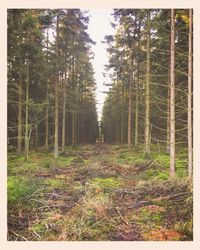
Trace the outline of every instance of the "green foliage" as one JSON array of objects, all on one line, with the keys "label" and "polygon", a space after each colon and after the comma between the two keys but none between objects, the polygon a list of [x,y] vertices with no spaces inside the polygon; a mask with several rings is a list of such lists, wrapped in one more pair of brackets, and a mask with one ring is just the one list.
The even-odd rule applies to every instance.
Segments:
[{"label": "green foliage", "polygon": [[121,179],[119,178],[113,178],[109,177],[111,178],[95,178],[91,180],[90,184],[94,186],[95,187],[112,189],[115,188],[119,188],[122,184],[123,183]]},{"label": "green foliage", "polygon": [[127,149],[123,149],[119,151],[121,152],[120,153],[117,158],[117,163],[124,164],[131,164],[129,165],[136,164],[141,164],[146,162],[146,159],[144,157],[143,152],[142,150],[137,152],[135,152],[132,150]]},{"label": "green foliage", "polygon": [[45,179],[42,183],[42,184],[50,187],[56,189],[56,188],[60,188],[63,187],[64,183],[65,184],[64,180],[59,178],[60,179],[54,178],[49,178]]},{"label": "green foliage", "polygon": [[57,158],[57,163],[61,166],[67,166],[71,164],[76,158],[75,156],[66,156],[68,157],[64,156],[59,156],[58,160]]},{"label": "green foliage", "polygon": [[175,230],[176,230],[186,235],[191,238],[192,238],[193,232],[193,221],[191,220],[184,222],[179,222],[175,224]]},{"label": "green foliage", "polygon": [[158,212],[152,211],[146,208],[142,208],[139,213],[140,215],[140,219],[142,223],[154,223],[158,225],[164,224],[163,223],[163,212]]},{"label": "green foliage", "polygon": [[32,193],[38,189],[38,183],[32,180],[30,180],[24,177],[19,177],[12,176],[8,177],[7,185],[8,201],[9,205],[16,204],[14,203],[19,203],[21,200],[27,196],[31,195]]}]

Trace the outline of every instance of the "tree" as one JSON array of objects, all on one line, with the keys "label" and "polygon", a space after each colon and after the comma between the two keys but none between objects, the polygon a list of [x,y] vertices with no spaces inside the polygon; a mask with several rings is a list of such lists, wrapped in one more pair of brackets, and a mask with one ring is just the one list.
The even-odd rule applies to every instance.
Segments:
[{"label": "tree", "polygon": [[192,175],[192,165],[193,167],[192,158],[193,151],[192,148],[192,9],[190,9],[189,12],[189,38],[188,36],[189,41],[189,45],[188,62],[188,171],[190,178]]},{"label": "tree", "polygon": [[170,52],[171,56],[170,71],[170,174],[171,176],[175,176],[175,18],[174,9],[171,9],[171,47]]},{"label": "tree", "polygon": [[[55,79],[55,120],[54,127],[55,125],[54,132],[55,130],[54,139],[54,157],[57,158],[58,158],[58,137],[59,115],[59,98],[58,94],[59,90],[59,76],[58,67],[56,72]],[[56,56],[58,60],[59,54],[59,19],[61,14],[59,13],[57,14],[56,25]]]},{"label": "tree", "polygon": [[146,83],[145,90],[146,88],[145,97],[145,153],[148,157],[150,154],[150,10],[148,10],[147,13],[147,43],[146,48],[147,46],[146,64]]}]

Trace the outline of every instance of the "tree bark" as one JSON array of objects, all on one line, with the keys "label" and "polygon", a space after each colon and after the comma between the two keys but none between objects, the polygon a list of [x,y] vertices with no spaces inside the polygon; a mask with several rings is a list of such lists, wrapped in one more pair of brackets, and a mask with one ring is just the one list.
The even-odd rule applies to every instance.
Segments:
[{"label": "tree bark", "polygon": [[140,58],[139,56],[140,46],[140,29],[141,23],[140,25],[140,21],[139,19],[139,24],[138,41],[138,46],[137,63],[137,77],[135,82],[136,88],[136,93],[135,110],[135,141],[134,143],[136,148],[138,145],[138,132],[139,116],[139,92],[140,76],[140,60],[139,62]]},{"label": "tree bark", "polygon": [[65,136],[66,132],[65,134],[66,126],[66,80],[67,80],[66,76],[66,72],[65,71],[65,76],[63,82],[63,100],[62,115],[62,152],[66,151],[65,150]]},{"label": "tree bark", "polygon": [[73,81],[72,84],[73,87],[72,92],[73,99],[72,102],[72,146],[75,147],[75,138],[76,134],[75,136],[76,131],[75,118],[75,111],[76,99],[75,90],[76,92],[75,83],[75,61],[74,63],[75,58],[73,58],[73,62],[72,69],[73,73],[71,74],[73,75],[72,80]]},{"label": "tree bark", "polygon": [[[58,68],[56,73],[55,88],[55,127],[54,144],[54,157],[57,158],[58,158],[58,134],[59,116],[59,108],[58,97],[59,79],[59,75]],[[56,53],[58,59],[59,53],[59,14],[57,17],[56,31],[57,35],[56,46]]]},{"label": "tree bark", "polygon": [[[132,106],[132,84],[133,76],[132,76],[130,80],[129,86],[129,90],[128,103],[128,146],[130,149],[131,145],[131,133],[132,131],[131,126]],[[133,72],[131,73],[133,74]]]},{"label": "tree bark", "polygon": [[19,82],[18,99],[18,129],[17,146],[17,152],[18,154],[21,153],[22,147],[22,77],[21,66],[20,64],[19,77]]},{"label": "tree bark", "polygon": [[28,161],[29,151],[29,138],[30,138],[29,134],[30,130],[29,117],[29,70],[30,64],[28,60],[27,65],[27,72],[26,89],[26,100],[25,117],[25,160]]},{"label": "tree bark", "polygon": [[36,120],[35,129],[35,149],[37,152],[38,148],[38,123]]},{"label": "tree bark", "polygon": [[48,152],[49,142],[49,81],[48,76],[49,78],[48,61],[48,52],[49,46],[48,48],[49,43],[48,30],[47,32],[47,60],[46,64],[47,70],[46,75],[47,79],[46,86],[46,113],[45,128],[46,128],[45,131],[45,147]]},{"label": "tree bark", "polygon": [[189,46],[188,65],[188,173],[190,177],[192,176],[193,160],[193,155],[192,136],[192,9],[190,9],[189,12]]},{"label": "tree bark", "polygon": [[[116,99],[117,109],[119,112],[120,108],[120,104],[119,91],[119,86],[118,77],[118,73],[117,71],[116,78],[116,92],[117,90],[116,95]],[[116,135],[116,142],[119,143],[120,143],[120,115],[121,114],[117,115],[117,122],[116,126],[117,124]]]},{"label": "tree bark", "polygon": [[122,92],[121,103],[122,101],[121,106],[121,114],[120,129],[120,141],[122,146],[124,142],[124,81],[122,81]]},{"label": "tree bark", "polygon": [[169,76],[168,91],[167,106],[167,132],[166,147],[166,151],[168,155],[170,152],[170,76]]},{"label": "tree bark", "polygon": [[147,48],[146,67],[146,82],[145,105],[145,153],[148,157],[150,154],[150,10],[148,10],[147,17]]},{"label": "tree bark", "polygon": [[170,52],[171,56],[171,60],[170,67],[171,65],[170,74],[170,174],[172,177],[175,176],[175,20],[174,9],[171,9],[171,47]]}]

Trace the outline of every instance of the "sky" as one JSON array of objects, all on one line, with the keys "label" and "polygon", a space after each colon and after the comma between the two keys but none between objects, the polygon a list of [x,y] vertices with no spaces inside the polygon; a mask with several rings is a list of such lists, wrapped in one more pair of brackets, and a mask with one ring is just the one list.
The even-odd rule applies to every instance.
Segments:
[{"label": "sky", "polygon": [[102,84],[106,81],[105,80],[102,73],[105,72],[104,67],[104,65],[108,64],[108,56],[106,51],[105,46],[106,45],[101,42],[104,40],[105,35],[112,35],[114,34],[114,30],[110,24],[112,17],[111,18],[112,9],[90,9],[89,11],[90,19],[88,28],[88,32],[90,36],[96,43],[97,44],[92,47],[92,51],[94,52],[95,56],[92,62],[95,73],[95,78],[97,86],[96,95],[97,105],[98,120],[101,120],[102,114],[103,103],[105,99],[106,94],[101,92],[109,90],[108,89],[108,87],[107,87]]}]

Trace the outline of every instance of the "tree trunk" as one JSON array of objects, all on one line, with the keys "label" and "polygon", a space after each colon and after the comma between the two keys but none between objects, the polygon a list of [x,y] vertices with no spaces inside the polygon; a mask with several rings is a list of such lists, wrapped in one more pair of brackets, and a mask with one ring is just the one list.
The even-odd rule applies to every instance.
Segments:
[{"label": "tree trunk", "polygon": [[139,21],[139,26],[138,31],[139,29],[138,38],[138,47],[137,64],[137,78],[135,82],[136,84],[136,93],[135,110],[135,147],[139,146],[138,145],[138,131],[139,115],[139,92],[140,76],[140,59],[139,55],[140,47],[140,28],[141,24],[140,23],[140,19]]},{"label": "tree trunk", "polygon": [[[19,76],[19,83],[18,100],[18,129],[17,146],[17,152],[18,154],[21,153],[22,147],[22,74],[21,69],[20,67]],[[21,68],[21,65],[20,66]]]},{"label": "tree trunk", "polygon": [[129,92],[128,107],[128,146],[130,149],[131,145],[131,123],[132,107],[132,81],[130,81],[129,86]]},{"label": "tree trunk", "polygon": [[75,109],[76,97],[75,92],[76,94],[75,81],[75,61],[74,63],[75,58],[73,58],[72,73],[73,71],[72,76],[72,87],[73,85],[72,94],[73,98],[72,103],[72,146],[75,147],[75,138],[76,134],[75,136],[76,131],[75,118]]},{"label": "tree trunk", "polygon": [[76,105],[73,104],[72,119],[72,144],[74,148],[75,144],[75,109],[74,111],[75,107],[74,106]]},{"label": "tree trunk", "polygon": [[47,69],[46,75],[47,79],[46,86],[46,113],[45,128],[46,128],[45,131],[46,132],[45,135],[45,147],[48,152],[49,142],[49,88],[48,83],[49,85],[49,81],[48,77],[49,79],[48,64],[48,43],[49,45],[48,40],[49,42],[48,34],[48,30],[47,32],[47,60],[46,65],[47,63],[46,68],[47,66],[46,70]]},{"label": "tree trunk", "polygon": [[[120,109],[120,105],[119,90],[118,76],[118,72],[116,76],[117,77],[116,82],[116,88],[117,90],[116,97],[117,111],[121,110]],[[120,143],[120,115],[121,114],[117,115],[117,122],[116,127],[117,125],[116,135],[116,139],[117,143]]]},{"label": "tree trunk", "polygon": [[[58,92],[59,84],[59,77],[58,68],[56,73],[55,88],[55,127],[54,150],[54,157],[57,158],[58,158],[58,133],[59,117],[59,113],[58,96],[59,90]],[[56,30],[57,35],[56,48],[56,53],[58,59],[59,53],[59,16],[57,16],[57,21]]]},{"label": "tree trunk", "polygon": [[66,82],[67,78],[66,77],[66,71],[65,73],[65,77],[63,81],[63,101],[62,116],[62,152],[66,151],[65,150],[65,136],[66,132],[65,134],[66,126]]},{"label": "tree trunk", "polygon": [[139,118],[138,120],[139,114],[139,99],[138,95],[139,95],[138,87],[139,83],[138,80],[139,82],[139,76],[136,81],[136,93],[135,108],[135,144],[134,142],[136,148],[138,145],[138,126]]},{"label": "tree trunk", "polygon": [[120,140],[122,146],[124,142],[124,135],[123,137],[124,133],[124,81],[122,81],[122,93],[121,102],[122,100],[121,107],[121,114],[120,129]]},{"label": "tree trunk", "polygon": [[166,151],[168,155],[170,152],[170,80],[169,82],[168,87],[168,91],[167,106],[167,132]]},{"label": "tree trunk", "polygon": [[28,123],[29,117],[29,69],[30,65],[29,64],[29,60],[27,63],[27,72],[26,89],[26,100],[25,117],[25,160],[28,161],[29,151],[29,139],[30,135],[29,137],[30,124]]},{"label": "tree trunk", "polygon": [[145,99],[146,97],[145,104],[145,153],[148,157],[150,154],[150,10],[148,10],[147,17],[147,49],[146,68],[146,88]]},{"label": "tree trunk", "polygon": [[37,152],[38,146],[38,123],[36,120],[35,129],[35,149]]},{"label": "tree trunk", "polygon": [[189,46],[188,65],[188,173],[190,177],[192,176],[193,160],[193,156],[192,137],[192,9],[190,9],[189,12]]},{"label": "tree trunk", "polygon": [[175,176],[175,22],[174,9],[171,9],[171,47],[170,51],[171,57],[171,61],[170,66],[171,64],[170,77],[170,174],[171,176]]},{"label": "tree trunk", "polygon": [[46,127],[45,132],[46,132],[45,135],[45,147],[48,152],[49,142],[49,92],[48,94],[49,90],[48,85],[48,81],[47,79],[47,84],[46,89],[47,93],[46,91],[46,112],[45,127]]}]

